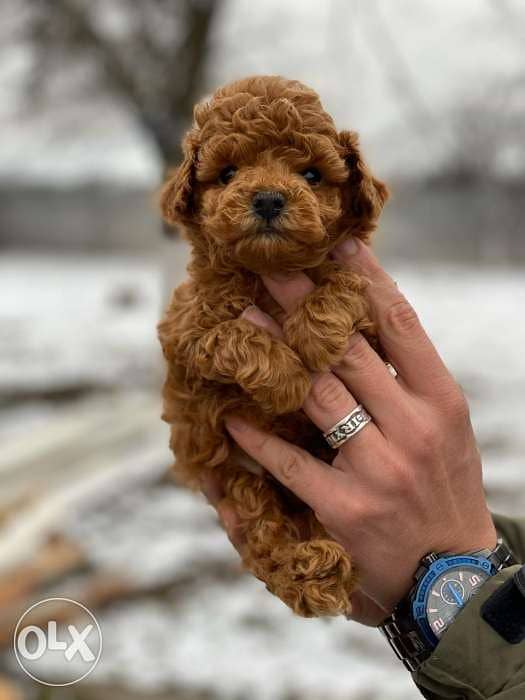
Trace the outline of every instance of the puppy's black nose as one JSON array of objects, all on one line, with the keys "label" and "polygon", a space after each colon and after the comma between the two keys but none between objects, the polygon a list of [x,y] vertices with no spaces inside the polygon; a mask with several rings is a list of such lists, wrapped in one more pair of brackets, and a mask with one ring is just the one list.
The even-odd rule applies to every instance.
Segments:
[{"label": "puppy's black nose", "polygon": [[252,201],[252,207],[254,212],[259,218],[263,219],[268,223],[280,214],[286,202],[285,198],[281,193],[274,191],[261,191],[254,194]]}]

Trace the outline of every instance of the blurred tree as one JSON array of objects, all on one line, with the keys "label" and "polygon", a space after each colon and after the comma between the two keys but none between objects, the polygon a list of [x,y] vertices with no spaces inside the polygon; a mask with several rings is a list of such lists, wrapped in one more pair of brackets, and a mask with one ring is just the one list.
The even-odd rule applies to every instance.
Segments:
[{"label": "blurred tree", "polygon": [[517,181],[523,184],[525,159],[525,127],[523,110],[525,103],[525,91],[510,91],[507,83],[500,86],[495,85],[488,95],[484,93],[479,97],[451,110],[449,120],[456,135],[455,148],[451,149],[446,165],[440,176],[458,183],[470,184],[485,181],[499,182],[502,187]]},{"label": "blurred tree", "polygon": [[66,84],[69,100],[86,98],[86,75],[90,78],[88,91],[113,94],[127,106],[153,141],[164,166],[179,160],[181,135],[191,119],[194,102],[202,95],[209,49],[210,32],[215,15],[223,0],[41,0],[37,3],[16,3],[15,13],[22,39],[28,41],[33,63],[25,88],[26,97],[32,107],[48,98],[55,78]]}]

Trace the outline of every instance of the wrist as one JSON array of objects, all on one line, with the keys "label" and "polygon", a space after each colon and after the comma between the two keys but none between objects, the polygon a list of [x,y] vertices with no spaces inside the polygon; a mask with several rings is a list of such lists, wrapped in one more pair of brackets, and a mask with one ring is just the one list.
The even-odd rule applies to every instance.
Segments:
[{"label": "wrist", "polygon": [[460,553],[475,552],[483,550],[493,550],[496,546],[498,542],[498,537],[497,532],[490,516],[484,528],[475,533],[469,532],[469,528],[464,528],[453,541],[444,543],[441,547],[434,547],[429,551],[437,551],[447,553]]}]

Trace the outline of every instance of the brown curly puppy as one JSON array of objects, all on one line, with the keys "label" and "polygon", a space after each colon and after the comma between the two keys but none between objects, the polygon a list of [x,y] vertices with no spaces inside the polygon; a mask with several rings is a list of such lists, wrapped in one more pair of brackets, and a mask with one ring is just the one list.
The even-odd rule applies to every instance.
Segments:
[{"label": "brown curly puppy", "polygon": [[[321,435],[300,410],[311,384],[310,373],[326,370],[343,358],[349,335],[357,328],[373,340],[373,330],[362,294],[363,280],[330,260],[329,251],[350,235],[368,240],[387,196],[386,187],[371,175],[360,155],[356,133],[347,130],[338,133],[315,92],[299,82],[275,76],[256,76],[237,81],[216,91],[210,100],[195,107],[193,127],[184,140],[184,160],[160,193],[162,212],[168,224],[180,224],[193,247],[188,280],[176,289],[158,331],[169,370],[164,388],[164,418],[171,426],[171,446],[176,456],[176,474],[188,485],[197,487],[203,470],[215,469],[239,515],[245,542],[243,564],[296,612],[305,616],[346,614],[350,609],[349,596],[357,582],[348,553],[325,532],[312,511],[280,485],[235,446],[224,428],[224,415],[238,413],[330,462],[334,456]],[[284,322],[285,343],[238,316],[253,303],[275,317],[281,310],[265,290],[258,274],[304,270],[318,286]]]}]

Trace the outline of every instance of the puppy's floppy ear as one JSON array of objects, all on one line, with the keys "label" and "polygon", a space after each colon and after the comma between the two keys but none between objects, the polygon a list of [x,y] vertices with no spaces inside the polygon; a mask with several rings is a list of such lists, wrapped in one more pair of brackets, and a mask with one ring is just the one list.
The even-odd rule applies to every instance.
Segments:
[{"label": "puppy's floppy ear", "polygon": [[184,140],[183,147],[184,159],[180,166],[168,172],[168,177],[160,192],[160,207],[164,220],[169,224],[182,223],[192,216],[192,195],[194,183],[197,149],[195,141],[190,132]]},{"label": "puppy's floppy ear", "polygon": [[365,240],[369,238],[370,233],[375,229],[376,223],[383,207],[388,198],[389,193],[385,184],[373,176],[363,159],[360,152],[357,132],[342,130],[339,134],[339,142],[343,149],[343,156],[349,170],[349,177],[346,189],[345,205],[346,211],[345,218],[351,226],[351,233]]}]

